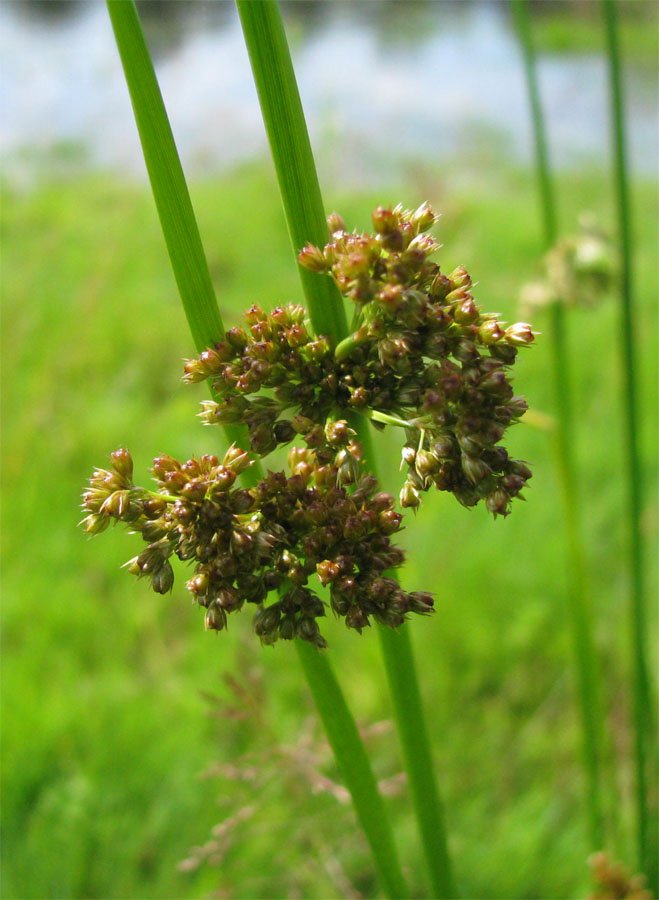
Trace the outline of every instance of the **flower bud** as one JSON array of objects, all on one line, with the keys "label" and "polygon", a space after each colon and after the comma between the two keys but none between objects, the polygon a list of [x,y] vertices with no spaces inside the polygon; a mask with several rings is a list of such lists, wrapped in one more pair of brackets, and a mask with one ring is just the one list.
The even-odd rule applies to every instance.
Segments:
[{"label": "flower bud", "polygon": [[433,474],[439,467],[439,459],[434,453],[424,450],[420,450],[416,455],[415,466],[416,470],[420,477],[424,478]]},{"label": "flower bud", "polygon": [[401,507],[406,508],[418,508],[420,502],[419,491],[407,480],[400,491],[399,500]]},{"label": "flower bud", "polygon": [[479,319],[479,313],[472,297],[469,297],[464,300],[455,308],[454,315],[455,320],[460,324],[465,325],[471,324],[475,322]]},{"label": "flower bud", "polygon": [[232,444],[225,454],[222,465],[230,468],[238,475],[244,471],[252,465],[249,455],[235,444]]},{"label": "flower bud", "polygon": [[315,619],[304,617],[299,620],[297,624],[297,634],[299,638],[308,642],[315,644],[320,650],[327,646],[325,639],[320,634],[319,627]]},{"label": "flower bud", "polygon": [[329,421],[325,427],[325,435],[329,444],[336,447],[344,447],[348,442],[356,433],[353,429],[349,428],[345,420]]},{"label": "flower bud", "polygon": [[512,325],[507,328],[505,332],[505,338],[508,343],[517,346],[522,346],[530,344],[535,340],[535,336],[529,324],[520,322]]},{"label": "flower bud", "polygon": [[461,362],[470,362],[478,357],[478,351],[474,343],[467,339],[461,339],[453,350],[453,356]]},{"label": "flower bud", "polygon": [[153,459],[153,472],[160,481],[164,480],[165,475],[169,472],[180,470],[180,463],[170,456],[163,454]]},{"label": "flower bud", "polygon": [[410,217],[410,222],[420,231],[424,231],[433,226],[436,222],[438,218],[428,203],[424,202],[414,211]]},{"label": "flower bud", "polygon": [[468,455],[463,453],[462,458],[462,467],[465,474],[472,484],[476,484],[486,478],[491,472],[490,467],[480,458]]},{"label": "flower bud", "polygon": [[430,288],[430,295],[437,300],[444,300],[448,294],[453,289],[449,278],[445,275],[439,272],[432,282]]},{"label": "flower bud", "polygon": [[322,273],[327,271],[328,265],[323,253],[320,249],[308,242],[298,255],[298,261],[300,265],[310,271],[317,273]]},{"label": "flower bud", "polygon": [[116,518],[120,519],[125,515],[129,508],[130,500],[130,492],[125,489],[120,491],[116,491],[109,496],[102,505],[101,512]]},{"label": "flower bud", "polygon": [[378,515],[378,525],[379,529],[383,534],[388,535],[395,533],[400,529],[401,522],[403,518],[401,514],[392,509],[385,509]]},{"label": "flower bud", "polygon": [[508,507],[509,498],[507,494],[503,489],[498,488],[488,495],[485,500],[487,509],[494,514],[496,519],[496,515],[507,516],[509,512]]},{"label": "flower bud", "polygon": [[466,269],[462,266],[458,266],[449,274],[448,279],[452,290],[463,288],[468,288],[473,284],[470,276]]},{"label": "flower bud", "polygon": [[449,434],[439,434],[434,442],[432,446],[433,453],[440,459],[448,459],[453,457],[455,453],[455,446],[454,441]]},{"label": "flower bud", "polygon": [[409,466],[414,465],[416,457],[416,448],[410,445],[406,445],[401,449],[402,463],[403,463]]},{"label": "flower bud", "polygon": [[174,582],[174,574],[170,562],[166,560],[162,567],[153,575],[152,582],[152,586],[154,591],[161,594],[164,594],[171,590]]},{"label": "flower bud", "polygon": [[126,449],[121,448],[110,454],[111,463],[117,473],[129,482],[132,478],[133,472],[133,461],[130,452]]},{"label": "flower bud", "polygon": [[369,620],[367,615],[363,612],[359,606],[353,606],[348,612],[346,616],[346,626],[354,629],[361,633],[362,628],[369,626]]},{"label": "flower bud", "polygon": [[532,472],[528,466],[523,461],[511,459],[508,464],[509,473],[518,475],[527,480],[532,477]]},{"label": "flower bud", "polygon": [[319,580],[321,584],[326,585],[334,582],[340,573],[340,568],[336,563],[330,560],[324,560],[316,565],[316,569]]},{"label": "flower bud", "polygon": [[227,626],[227,619],[225,611],[215,604],[213,604],[207,608],[205,616],[205,626],[206,630],[212,630],[221,631]]},{"label": "flower bud", "polygon": [[327,222],[330,234],[334,235],[339,232],[346,232],[346,225],[344,219],[336,212],[332,212],[327,218]]},{"label": "flower bud", "polygon": [[108,526],[111,520],[108,516],[101,514],[92,514],[83,519],[85,527],[84,529],[87,534],[94,535],[102,533]]},{"label": "flower bud", "polygon": [[261,608],[256,614],[254,618],[253,626],[256,633],[259,637],[264,638],[274,633],[278,626],[281,614],[281,607],[278,602],[268,607]]},{"label": "flower bud", "polygon": [[434,600],[431,594],[427,592],[412,592],[407,595],[411,610],[420,614],[425,614],[433,612],[434,604]]},{"label": "flower bud", "polygon": [[378,206],[372,214],[372,220],[375,231],[379,234],[387,234],[398,228],[399,222],[399,217],[397,213],[389,207],[389,208]]},{"label": "flower bud", "polygon": [[500,327],[498,322],[494,320],[487,320],[480,325],[478,332],[478,336],[482,343],[488,345],[494,344],[504,337],[504,333]]}]

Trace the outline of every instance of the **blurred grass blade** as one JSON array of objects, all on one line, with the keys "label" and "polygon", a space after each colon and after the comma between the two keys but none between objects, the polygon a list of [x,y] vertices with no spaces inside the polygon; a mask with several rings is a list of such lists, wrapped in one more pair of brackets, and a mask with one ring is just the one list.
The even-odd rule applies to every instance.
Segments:
[{"label": "blurred grass blade", "polygon": [[217,339],[223,328],[200,236],[178,154],[136,8],[133,0],[108,0],[108,9],[128,87],[150,181],[176,281],[197,350],[201,352]]},{"label": "blurred grass blade", "polygon": [[[189,194],[153,67],[133,0],[108,0],[108,7],[129,90],[151,184],[180,294],[197,349],[202,350],[217,339],[223,328]],[[355,724],[327,659],[309,645],[296,641],[299,656],[332,746],[372,848],[378,871],[390,897],[403,898],[408,896],[397,859],[388,818]],[[250,471],[255,478],[259,470],[254,465]],[[224,429],[232,439],[234,429]]]},{"label": "blurred grass blade", "polygon": [[309,644],[297,639],[296,648],[331,747],[346,784],[352,796],[359,820],[366,834],[383,887],[390,898],[403,898],[409,896],[398,862],[391,826],[366,753],[353,718],[348,709],[345,699],[325,654]]},{"label": "blurred grass blade", "polygon": [[[170,260],[184,310],[196,349],[201,352],[215,342],[224,329],[184,174],[134,0],[108,0],[107,5],[129,92],[149,178]],[[229,442],[244,440],[244,429],[227,425],[224,429]],[[248,483],[259,479],[260,466],[256,463],[242,475],[243,482]]]},{"label": "blurred grass blade", "polygon": [[635,772],[636,777],[635,792],[639,864],[642,871],[649,877],[651,890],[657,892],[659,878],[657,857],[656,808],[650,813],[650,797],[656,790],[656,748],[654,744],[653,712],[646,648],[647,632],[643,543],[641,529],[642,503],[642,470],[639,448],[638,370],[635,347],[635,312],[632,279],[632,236],[625,131],[623,118],[624,102],[618,43],[617,7],[614,0],[601,0],[605,26],[610,92],[615,195],[617,210],[620,256],[620,290],[621,304],[619,332],[623,370],[623,415],[625,427],[626,472],[628,497],[627,516],[631,586],[630,616],[634,686]]},{"label": "blurred grass blade", "polygon": [[[552,326],[550,337],[557,416],[556,442],[565,529],[568,582],[567,599],[575,657],[580,714],[582,726],[583,758],[586,781],[590,844],[593,850],[601,849],[603,840],[603,824],[600,765],[602,749],[602,716],[597,658],[595,653],[592,614],[586,584],[586,567],[580,516],[580,501],[577,488],[577,471],[574,451],[575,437],[572,404],[572,389],[564,307],[560,301],[553,303],[550,310]],[[544,118],[538,90],[535,57],[527,0],[511,0],[511,7],[521,44],[534,134],[536,171],[541,203],[541,215],[545,246],[548,250],[557,240],[557,220],[554,192],[548,156]]]},{"label": "blurred grass blade", "polygon": [[[275,0],[236,0],[278,178],[295,257],[307,241],[322,246],[327,242],[328,232],[316,170],[279,7]],[[455,896],[443,817],[408,629],[405,625],[395,634],[387,627],[377,626],[391,692],[413,800],[435,897],[447,898]],[[317,333],[331,336],[337,344],[348,332],[342,299],[331,279],[321,278],[298,267],[313,324]],[[351,424],[357,429],[369,469],[377,475],[368,422],[357,416]]]}]

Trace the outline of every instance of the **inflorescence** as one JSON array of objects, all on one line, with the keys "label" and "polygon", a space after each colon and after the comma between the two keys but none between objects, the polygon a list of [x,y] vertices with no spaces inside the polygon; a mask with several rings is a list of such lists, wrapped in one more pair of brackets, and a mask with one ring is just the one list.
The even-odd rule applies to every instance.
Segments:
[{"label": "inflorescence", "polygon": [[[403,562],[403,552],[390,541],[402,525],[392,497],[379,491],[375,478],[363,470],[360,446],[349,423],[362,414],[380,429],[390,425],[404,429],[403,462],[408,472],[398,500],[403,507],[418,507],[421,493],[433,487],[453,493],[468,508],[483,500],[492,514],[504,516],[532,474],[525,463],[511,458],[499,443],[506,429],[523,415],[527,403],[514,395],[508,374],[520,348],[534,341],[532,329],[522,322],[505,328],[495,314],[483,313],[473,300],[471,278],[462,266],[447,276],[428,258],[440,247],[426,231],[437,218],[426,203],[414,212],[378,207],[372,216],[376,234],[349,233],[336,213],[329,218],[331,241],[322,249],[307,245],[298,256],[302,266],[333,279],[343,295],[355,303],[354,332],[336,346],[327,336],[315,335],[301,306],[278,307],[268,314],[256,304],[246,312],[246,328],[231,328],[211,347],[185,365],[185,383],[210,380],[215,400],[203,402],[201,417],[206,424],[246,424],[252,455],[263,458],[278,446],[301,440],[288,454],[289,472],[270,472],[254,487],[241,487],[235,480],[254,460],[234,444],[221,461],[210,454],[181,463],[166,455],[154,459],[155,492],[132,483],[132,459],[125,449],[112,454],[112,470],[96,470],[83,500],[86,530],[93,535],[119,520],[141,534],[148,547],[126,565],[138,577],[149,577],[155,591],[165,594],[173,585],[172,555],[195,564],[194,575],[186,584],[196,601],[206,609],[206,627],[219,631],[226,627],[228,614],[251,602],[259,607],[253,626],[264,643],[297,637],[325,647],[317,622],[326,606],[308,584],[312,574],[329,587],[331,609],[359,632],[372,618],[395,628],[409,612],[432,612],[433,598],[425,592],[406,592],[387,574]],[[271,591],[278,591],[278,601],[265,605]]]}]

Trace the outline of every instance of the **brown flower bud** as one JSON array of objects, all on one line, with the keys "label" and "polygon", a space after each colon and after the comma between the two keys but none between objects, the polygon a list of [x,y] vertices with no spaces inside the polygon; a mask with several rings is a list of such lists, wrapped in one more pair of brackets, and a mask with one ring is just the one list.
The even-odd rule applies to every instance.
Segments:
[{"label": "brown flower bud", "polygon": [[210,630],[221,631],[227,626],[227,617],[225,611],[214,603],[207,610],[205,616],[205,629]]},{"label": "brown flower bud", "polygon": [[112,465],[116,472],[128,482],[131,481],[133,473],[133,461],[130,453],[127,449],[121,448],[110,454]]},{"label": "brown flower bud", "polygon": [[518,346],[524,346],[530,344],[535,340],[535,336],[529,324],[520,322],[509,326],[505,331],[505,339],[510,344]]},{"label": "brown flower bud", "polygon": [[317,273],[327,272],[328,266],[323,253],[320,249],[308,242],[298,255],[298,260],[299,264],[310,271]]},{"label": "brown flower bud", "polygon": [[327,222],[330,233],[333,235],[339,232],[346,232],[346,225],[344,219],[336,212],[332,212],[327,218]]},{"label": "brown flower bud", "polygon": [[340,573],[340,568],[336,563],[330,560],[324,560],[316,565],[317,574],[321,584],[326,585],[334,582]]},{"label": "brown flower bud", "polygon": [[153,575],[152,582],[153,590],[158,593],[164,594],[171,590],[174,582],[174,576],[170,561],[165,561],[161,568]]}]

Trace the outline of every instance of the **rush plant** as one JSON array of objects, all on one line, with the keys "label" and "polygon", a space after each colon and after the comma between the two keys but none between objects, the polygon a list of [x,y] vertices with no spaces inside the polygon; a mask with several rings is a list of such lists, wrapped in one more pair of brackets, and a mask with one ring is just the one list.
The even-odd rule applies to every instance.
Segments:
[{"label": "rush plant", "polygon": [[[373,212],[373,233],[351,232],[337,213],[326,219],[278,5],[270,0],[238,3],[308,309],[293,303],[267,311],[252,304],[241,326],[225,329],[220,319],[188,192],[134,3],[112,0],[108,4],[168,250],[198,354],[185,364],[184,382],[208,381],[212,398],[202,404],[202,422],[224,426],[229,447],[181,462],[163,454],[154,460],[155,490],[134,484],[131,454],[123,447],[111,455],[110,468],[96,470],[83,497],[86,530],[93,535],[120,521],[142,539],[143,547],[127,564],[128,571],[164,594],[173,588],[173,557],[193,567],[186,586],[203,610],[206,628],[222,632],[232,614],[252,605],[254,631],[263,644],[293,639],[333,750],[365,832],[383,888],[390,897],[407,897],[388,819],[359,735],[324,651],[327,642],[320,630],[328,608],[357,633],[374,622],[380,638],[434,897],[455,896],[440,801],[405,618],[433,612],[433,597],[427,590],[405,590],[393,576],[405,557],[394,541],[404,519],[393,496],[380,489],[370,432],[387,428],[401,429],[405,480],[397,487],[400,508],[418,507],[423,493],[433,488],[451,493],[467,508],[482,503],[495,516],[506,516],[532,474],[524,462],[511,458],[500,443],[508,427],[523,415],[527,403],[514,394],[509,374],[520,349],[534,342],[534,333],[525,322],[507,326],[475,303],[470,275],[462,266],[445,275],[433,258],[439,247],[429,232],[437,217],[427,203],[414,210],[382,205]],[[289,446],[287,469],[265,472],[260,462],[280,445]],[[352,326],[348,330],[342,296],[352,304]]]}]

